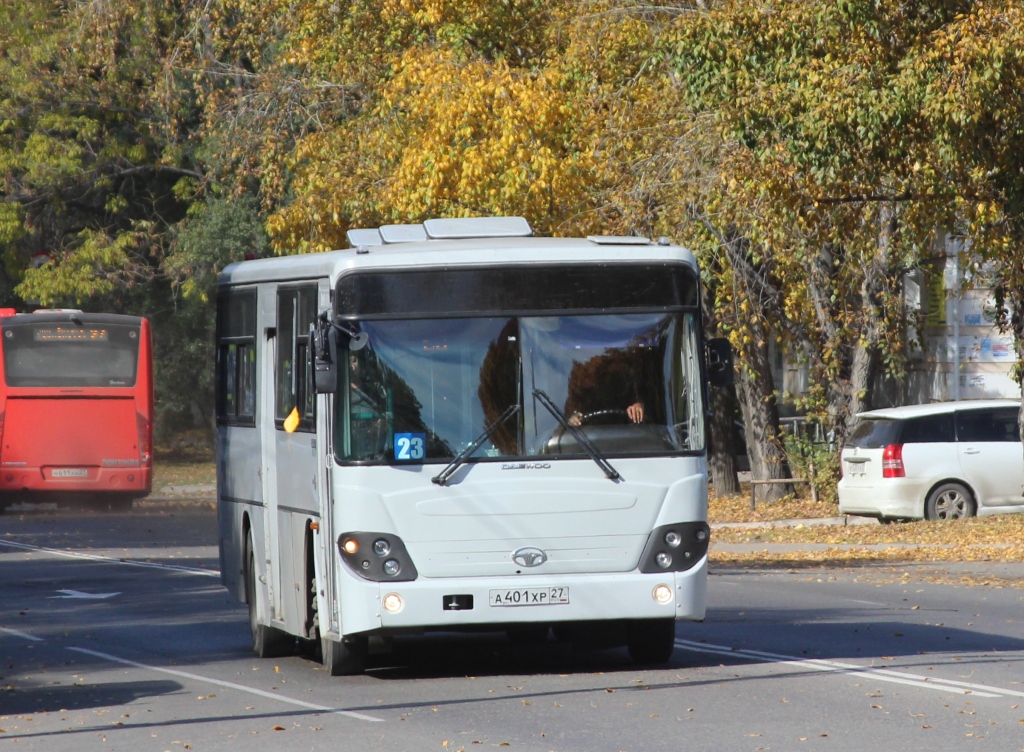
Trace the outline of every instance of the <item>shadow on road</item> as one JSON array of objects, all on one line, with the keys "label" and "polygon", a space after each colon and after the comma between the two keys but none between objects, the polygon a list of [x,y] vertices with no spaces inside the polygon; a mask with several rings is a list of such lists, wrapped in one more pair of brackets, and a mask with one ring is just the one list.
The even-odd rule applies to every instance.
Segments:
[{"label": "shadow on road", "polygon": [[118,707],[139,699],[169,694],[182,690],[183,686],[175,681],[163,680],[123,682],[81,685],[51,685],[17,686],[12,690],[0,690],[0,709],[4,715],[18,715],[80,710],[101,707]]}]

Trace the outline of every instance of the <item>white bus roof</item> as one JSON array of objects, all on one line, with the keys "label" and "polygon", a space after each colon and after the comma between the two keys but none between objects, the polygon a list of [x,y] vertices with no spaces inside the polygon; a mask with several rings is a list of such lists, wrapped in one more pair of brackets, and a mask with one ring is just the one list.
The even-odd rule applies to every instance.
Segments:
[{"label": "white bus roof", "polygon": [[331,287],[335,286],[339,277],[349,271],[423,268],[428,267],[516,265],[547,265],[563,263],[684,263],[696,269],[696,261],[691,251],[680,246],[637,237],[633,245],[617,237],[614,243],[601,242],[600,238],[490,237],[452,240],[432,240],[368,246],[322,253],[304,254],[246,261],[229,265],[220,273],[218,283],[222,286],[252,284],[263,282],[329,278]]}]

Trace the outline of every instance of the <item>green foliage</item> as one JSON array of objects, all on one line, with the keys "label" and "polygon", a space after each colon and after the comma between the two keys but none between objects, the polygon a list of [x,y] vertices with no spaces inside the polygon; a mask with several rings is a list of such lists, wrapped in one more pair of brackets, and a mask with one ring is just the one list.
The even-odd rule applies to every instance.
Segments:
[{"label": "green foliage", "polygon": [[[779,331],[815,379],[806,408],[839,424],[865,386],[854,375],[856,357],[865,352],[897,374],[903,358],[901,276],[922,262],[935,229],[955,230],[974,239],[972,264],[993,260],[1005,319],[1024,331],[1024,98],[1024,11],[1018,2],[826,0],[645,4],[622,0],[495,2],[488,0],[126,0],[116,3],[8,0],[0,10],[0,303],[20,305],[27,299],[150,315],[156,332],[161,423],[170,426],[208,425],[210,409],[212,295],[218,270],[248,254],[289,253],[340,247],[349,226],[420,219],[428,215],[525,214],[540,231],[669,234],[700,253],[721,324],[744,359]],[[43,251],[53,262],[27,271],[28,259]]]},{"label": "green foliage", "polygon": [[[795,433],[784,433],[784,445],[789,464],[794,477],[813,479],[819,501],[829,504],[838,504],[837,485],[841,477],[841,462],[838,448],[827,441],[815,441],[808,430]],[[806,428],[813,429],[814,424],[809,424]]]}]

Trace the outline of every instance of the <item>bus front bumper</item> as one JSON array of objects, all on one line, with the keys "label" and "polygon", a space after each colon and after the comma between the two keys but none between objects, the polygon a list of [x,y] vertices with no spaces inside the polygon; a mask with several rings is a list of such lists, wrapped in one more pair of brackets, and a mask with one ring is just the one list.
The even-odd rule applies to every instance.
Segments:
[{"label": "bus front bumper", "polygon": [[[516,577],[420,579],[412,582],[370,584],[360,589],[364,607],[376,616],[360,625],[346,623],[344,631],[350,633],[380,629],[485,628],[497,625],[663,618],[682,620],[702,620],[705,616],[707,561],[705,556],[696,566],[684,572],[656,574],[620,573]],[[655,599],[655,588],[665,584],[671,591],[671,599],[665,603]],[[548,598],[553,592],[555,597],[568,602],[554,602]],[[352,606],[352,591],[344,600]],[[516,605],[498,605],[497,601],[508,601]]]}]

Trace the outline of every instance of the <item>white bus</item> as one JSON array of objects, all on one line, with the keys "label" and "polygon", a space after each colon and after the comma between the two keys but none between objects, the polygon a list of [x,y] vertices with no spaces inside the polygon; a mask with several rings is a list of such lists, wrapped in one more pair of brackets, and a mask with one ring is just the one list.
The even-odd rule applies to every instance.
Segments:
[{"label": "white bus", "polygon": [[248,608],[255,652],[263,657],[290,652],[301,638],[317,648],[332,676],[363,671],[369,638],[443,630],[505,630],[513,641],[567,639],[598,646],[625,645],[636,662],[667,662],[674,647],[675,621],[704,619],[709,535],[704,422],[709,353],[715,382],[732,379],[727,341],[702,341],[698,268],[691,252],[674,244],[634,237],[536,238],[523,218],[437,219],[350,232],[351,250],[233,263],[219,276],[217,333],[218,503],[222,582]]}]

